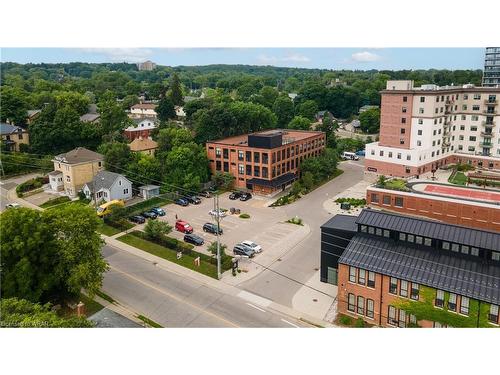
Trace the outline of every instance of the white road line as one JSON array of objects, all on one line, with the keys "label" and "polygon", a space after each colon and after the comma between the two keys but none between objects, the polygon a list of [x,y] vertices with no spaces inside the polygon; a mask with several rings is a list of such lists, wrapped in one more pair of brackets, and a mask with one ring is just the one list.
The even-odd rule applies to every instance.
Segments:
[{"label": "white road line", "polygon": [[265,310],[264,310],[252,304],[247,302],[246,304],[249,306],[254,308],[260,311],[265,313],[267,311]]},{"label": "white road line", "polygon": [[300,328],[300,327],[284,319],[281,319],[281,321],[290,325],[296,328]]}]

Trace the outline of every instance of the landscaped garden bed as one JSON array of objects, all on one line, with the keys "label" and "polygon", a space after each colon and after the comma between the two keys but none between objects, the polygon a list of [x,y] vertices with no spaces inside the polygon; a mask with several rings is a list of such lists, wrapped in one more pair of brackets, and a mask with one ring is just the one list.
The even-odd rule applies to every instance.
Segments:
[{"label": "landscaped garden bed", "polygon": [[18,197],[22,197],[28,193],[29,192],[40,189],[45,184],[49,183],[49,180],[47,176],[43,177],[37,177],[24,182],[20,184],[16,187],[16,193]]}]

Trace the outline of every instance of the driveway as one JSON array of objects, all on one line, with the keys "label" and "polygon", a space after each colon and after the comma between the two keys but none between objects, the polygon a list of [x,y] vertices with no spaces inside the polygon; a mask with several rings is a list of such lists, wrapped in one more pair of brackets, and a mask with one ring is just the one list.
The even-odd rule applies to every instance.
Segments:
[{"label": "driveway", "polygon": [[10,203],[14,203],[14,201],[8,197],[8,191],[15,188],[18,185],[26,181],[35,177],[44,175],[40,173],[31,173],[29,174],[9,178],[5,179],[1,179],[0,184],[0,212],[4,210],[6,205]]}]

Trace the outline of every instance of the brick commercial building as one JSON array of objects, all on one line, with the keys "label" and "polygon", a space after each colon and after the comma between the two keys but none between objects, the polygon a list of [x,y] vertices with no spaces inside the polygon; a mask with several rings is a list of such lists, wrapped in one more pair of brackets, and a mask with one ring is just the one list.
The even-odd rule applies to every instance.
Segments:
[{"label": "brick commercial building", "polygon": [[232,174],[235,178],[235,186],[239,188],[245,188],[261,194],[269,194],[283,189],[297,178],[300,164],[305,158],[319,156],[325,147],[325,133],[317,131],[302,131],[286,130],[269,130],[251,134],[232,137],[206,143],[206,149],[212,173],[225,172]]},{"label": "brick commercial building", "polygon": [[381,113],[379,142],[374,142],[366,145],[365,171],[373,173],[401,177],[419,175],[450,163],[466,163],[486,169],[500,169],[500,140],[498,123],[499,119],[499,111],[500,87],[476,87],[472,85],[438,87],[434,85],[424,85],[420,87],[413,87],[413,81],[388,81],[386,89],[381,92]]},{"label": "brick commercial building", "polygon": [[322,226],[321,249],[321,281],[328,282],[338,285],[338,311],[342,314],[362,319],[371,324],[386,327],[496,327],[499,323],[500,285],[500,233],[485,231],[373,210],[364,209],[358,217],[337,214]]},{"label": "brick commercial building", "polygon": [[469,188],[446,184],[420,182],[408,183],[409,191],[400,191],[377,187],[376,185],[368,187],[366,193],[367,204],[374,208],[393,211],[404,214],[414,215],[439,220],[447,223],[461,225],[469,227],[500,232],[500,191],[488,190],[481,188]]}]

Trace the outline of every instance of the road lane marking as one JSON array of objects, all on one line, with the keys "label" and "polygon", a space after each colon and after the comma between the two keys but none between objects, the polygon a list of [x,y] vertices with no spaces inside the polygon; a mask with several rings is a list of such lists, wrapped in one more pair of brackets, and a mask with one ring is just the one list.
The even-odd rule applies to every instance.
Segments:
[{"label": "road lane marking", "polygon": [[265,307],[269,306],[272,302],[271,300],[261,297],[252,293],[250,293],[245,291],[241,291],[236,295],[239,297],[249,302],[253,302],[255,304]]},{"label": "road lane marking", "polygon": [[264,310],[252,304],[247,302],[246,304],[251,307],[260,311],[266,313],[266,310]]},{"label": "road lane marking", "polygon": [[115,271],[135,281],[148,287],[177,301],[185,304],[205,314],[209,315],[230,325],[236,328],[239,328],[239,326],[231,321],[228,320],[218,315],[203,309],[198,306],[194,304],[184,300],[172,294],[167,292],[164,290],[142,280],[113,266],[110,265],[110,269]]},{"label": "road lane marking", "polygon": [[296,328],[300,328],[300,327],[284,319],[281,319],[281,321],[290,325]]}]

